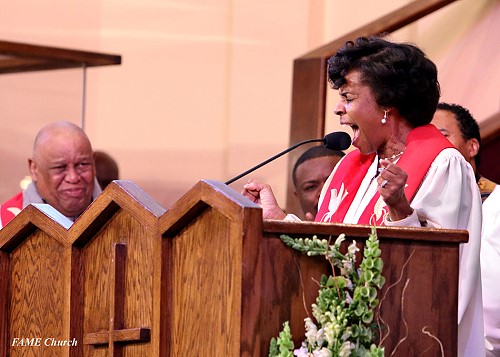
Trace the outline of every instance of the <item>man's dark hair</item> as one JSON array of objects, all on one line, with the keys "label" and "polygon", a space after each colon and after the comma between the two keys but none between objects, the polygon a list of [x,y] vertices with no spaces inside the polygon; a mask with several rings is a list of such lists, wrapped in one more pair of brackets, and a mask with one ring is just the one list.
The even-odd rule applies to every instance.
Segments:
[{"label": "man's dark hair", "polygon": [[301,155],[297,160],[293,168],[292,175],[292,179],[295,186],[296,186],[296,172],[299,166],[303,163],[309,160],[316,158],[328,156],[335,156],[342,157],[346,154],[342,151],[336,150],[330,150],[322,145],[320,146],[314,146],[310,148],[303,153]]},{"label": "man's dark hair", "polygon": [[480,155],[481,139],[479,126],[477,122],[469,111],[469,110],[457,104],[452,104],[441,102],[437,104],[437,109],[446,111],[451,112],[454,116],[458,124],[459,129],[464,140],[468,140],[474,138],[479,142],[479,148],[478,152],[474,158],[477,166],[479,166],[480,159]]}]

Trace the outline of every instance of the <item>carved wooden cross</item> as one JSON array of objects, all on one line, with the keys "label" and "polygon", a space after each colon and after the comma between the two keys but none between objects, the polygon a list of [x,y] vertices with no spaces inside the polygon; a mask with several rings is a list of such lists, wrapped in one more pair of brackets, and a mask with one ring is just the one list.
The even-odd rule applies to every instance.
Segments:
[{"label": "carved wooden cross", "polygon": [[104,331],[89,333],[84,336],[84,344],[98,346],[107,344],[109,349],[108,356],[116,356],[121,355],[122,348],[115,348],[115,343],[126,343],[145,342],[150,340],[150,328],[144,327],[124,329],[125,283],[125,273],[126,247],[126,243],[114,243],[110,261],[109,286],[110,284],[109,311],[109,327],[108,331]]}]

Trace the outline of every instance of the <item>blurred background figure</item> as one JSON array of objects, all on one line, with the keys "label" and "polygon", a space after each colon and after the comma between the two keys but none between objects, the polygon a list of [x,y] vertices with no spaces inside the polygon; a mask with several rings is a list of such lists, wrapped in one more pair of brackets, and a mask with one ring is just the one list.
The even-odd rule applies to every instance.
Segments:
[{"label": "blurred background figure", "polygon": [[471,114],[469,110],[457,104],[451,104],[442,102],[437,105],[437,109],[434,115],[431,123],[435,125],[442,133],[460,152],[473,168],[481,194],[483,203],[495,188],[497,184],[486,178],[480,175],[477,169],[480,163],[481,139],[479,127],[477,122]]},{"label": "blurred background figure", "polygon": [[483,203],[482,210],[483,216],[481,242],[481,252],[480,256],[481,264],[482,291],[486,356],[491,357],[500,356],[500,288],[498,281],[500,273],[500,190],[497,184],[480,175],[477,169],[480,163],[481,139],[478,123],[467,109],[457,104],[439,103],[431,123],[437,127],[460,152],[473,168]]},{"label": "blurred background figure", "polygon": [[307,150],[299,157],[294,166],[292,173],[292,178],[294,186],[294,195],[299,201],[303,214],[303,218],[310,221],[313,221],[317,213],[318,202],[323,185],[339,161],[345,154],[343,151],[331,150],[322,145],[312,147]]},{"label": "blurred background figure", "polygon": [[485,331],[486,357],[496,357],[500,356],[500,286],[498,282],[500,275],[500,189],[497,187],[483,204],[483,220],[481,248],[481,265],[483,296],[483,307]]},{"label": "blurred background figure", "polygon": [[94,156],[96,172],[96,177],[99,184],[102,190],[108,185],[111,181],[119,179],[119,168],[117,163],[110,155],[105,152],[101,151],[95,151]]}]

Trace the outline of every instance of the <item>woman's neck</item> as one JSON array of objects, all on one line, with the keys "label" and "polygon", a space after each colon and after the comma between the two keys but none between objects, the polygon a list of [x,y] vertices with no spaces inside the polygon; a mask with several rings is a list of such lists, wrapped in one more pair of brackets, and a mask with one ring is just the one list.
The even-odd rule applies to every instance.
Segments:
[{"label": "woman's neck", "polygon": [[380,159],[387,159],[391,161],[398,159],[404,152],[406,148],[406,140],[410,131],[413,129],[407,125],[405,120],[397,120],[399,121],[394,121],[391,127],[391,134],[386,143],[377,150],[377,153]]}]

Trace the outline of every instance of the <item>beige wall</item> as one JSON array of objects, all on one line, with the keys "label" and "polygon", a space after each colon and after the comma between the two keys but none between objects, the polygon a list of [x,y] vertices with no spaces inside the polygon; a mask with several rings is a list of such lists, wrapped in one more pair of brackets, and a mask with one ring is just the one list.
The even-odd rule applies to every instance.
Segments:
[{"label": "beige wall", "polygon": [[[151,0],[89,0],[41,2],[4,1],[0,7],[0,39],[120,54],[123,62],[121,66],[92,68],[87,71],[87,95],[85,127],[95,148],[107,151],[119,161],[122,178],[133,180],[162,205],[169,206],[200,179],[227,180],[288,146],[292,68],[294,58],[402,5],[400,0],[371,1],[297,0],[253,1],[191,0],[166,1]],[[423,47],[439,67],[444,99],[468,105],[479,121],[498,111],[499,55],[498,41],[500,9],[499,2],[491,0],[463,0],[393,35],[395,39],[412,41]],[[0,202],[18,192],[18,182],[27,172],[26,158],[30,155],[32,141],[40,126],[51,121],[63,119],[81,123],[82,70],[65,70],[0,76],[0,152],[2,163],[0,178]],[[285,201],[286,158],[282,158],[251,175],[272,184],[281,203]],[[328,107],[329,131],[337,129],[336,120]],[[241,189],[243,179],[231,185],[237,190]],[[330,103],[336,100],[336,94],[332,92]]]}]

